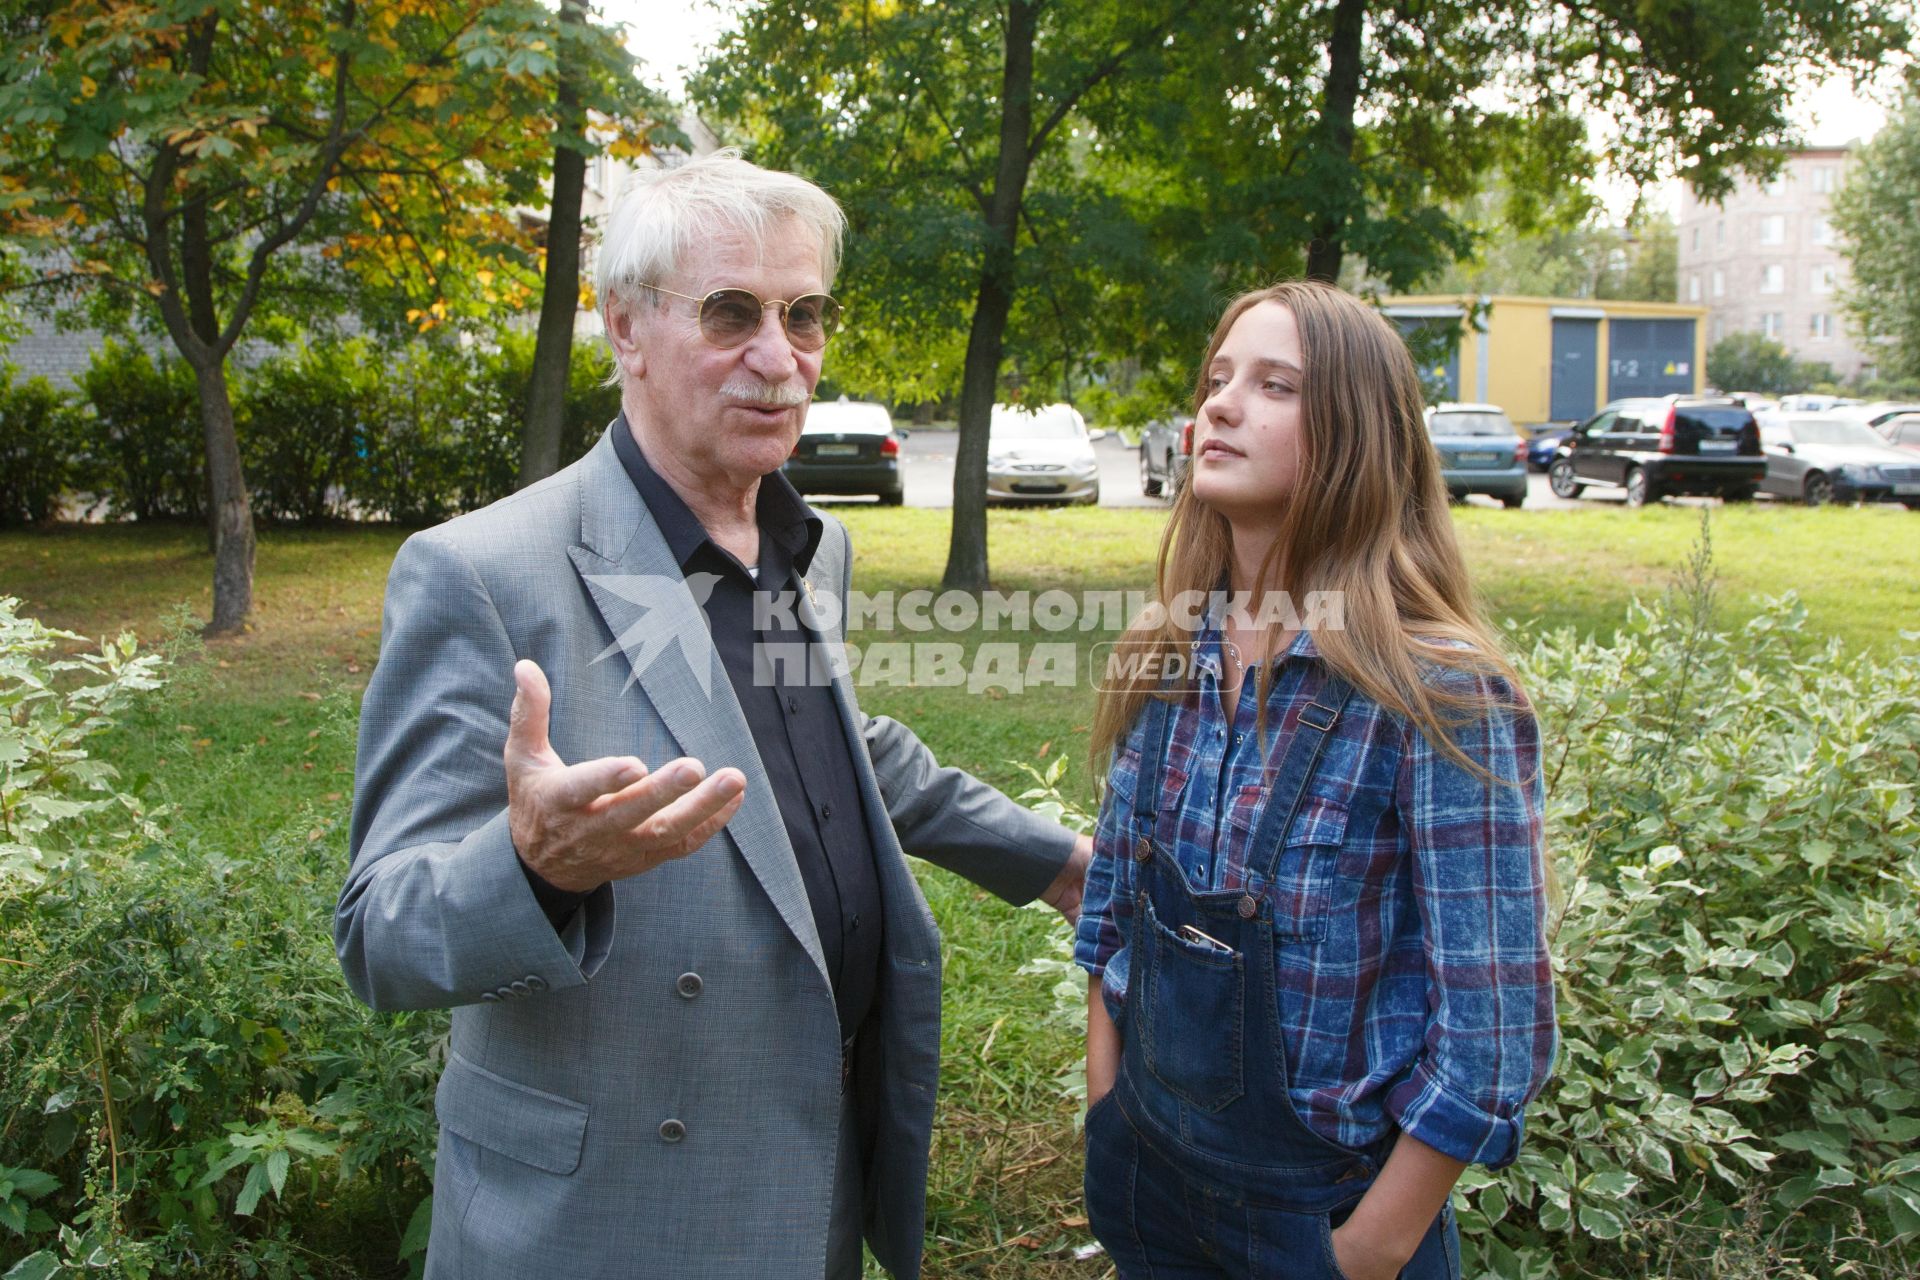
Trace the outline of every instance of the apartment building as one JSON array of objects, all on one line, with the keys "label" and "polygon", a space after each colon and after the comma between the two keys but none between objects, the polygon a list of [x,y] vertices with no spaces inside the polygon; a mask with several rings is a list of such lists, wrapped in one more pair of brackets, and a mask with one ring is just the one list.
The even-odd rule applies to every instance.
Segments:
[{"label": "apartment building", "polygon": [[1830,218],[1830,204],[1852,159],[1850,146],[1810,148],[1790,155],[1775,178],[1764,182],[1745,177],[1721,203],[1708,203],[1683,188],[1679,215],[1678,302],[1706,307],[1708,347],[1734,332],[1755,332],[1776,339],[1798,359],[1827,363],[1842,380],[1871,374],[1872,359],[1840,305],[1848,268]]}]

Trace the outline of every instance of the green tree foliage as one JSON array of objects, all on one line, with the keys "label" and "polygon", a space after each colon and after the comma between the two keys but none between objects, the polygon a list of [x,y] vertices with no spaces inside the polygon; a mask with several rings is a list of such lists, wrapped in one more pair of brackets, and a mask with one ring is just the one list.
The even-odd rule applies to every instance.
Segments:
[{"label": "green tree foliage", "polygon": [[1920,97],[1910,96],[1873,140],[1860,149],[1833,204],[1833,222],[1845,242],[1852,279],[1845,298],[1847,308],[1869,341],[1879,343],[1874,349],[1883,376],[1920,381]]},{"label": "green tree foliage", "polygon": [[1816,384],[1831,382],[1833,371],[1825,362],[1803,362],[1795,359],[1779,341],[1752,332],[1741,332],[1728,335],[1709,349],[1706,370],[1708,382],[1715,387],[1730,391],[1748,391],[1777,395],[1807,390]]},{"label": "green tree foliage", "polygon": [[361,5],[340,0],[187,0],[155,6],[124,0],[63,0],[6,11],[0,90],[0,230],[29,247],[45,285],[91,301],[96,318],[133,315],[165,333],[195,375],[215,547],[213,631],[237,628],[250,610],[254,530],[227,379],[227,358],[258,313],[274,337],[338,308],[358,283],[415,297],[407,318],[421,327],[443,322],[466,306],[512,304],[529,296],[531,258],[509,206],[533,196],[545,144],[543,106],[554,65],[548,13],[532,0],[432,5],[396,0]]},{"label": "green tree foliage", "polygon": [[43,377],[17,382],[14,367],[0,363],[0,527],[46,523],[58,514],[61,496],[73,478],[80,439],[79,424],[71,406]]},{"label": "green tree foliage", "polygon": [[1070,388],[1074,370],[1118,368],[1169,399],[1184,398],[1192,362],[1222,295],[1287,274],[1337,279],[1349,254],[1389,288],[1406,289],[1471,247],[1470,230],[1447,210],[1497,169],[1510,175],[1509,222],[1522,230],[1542,221],[1557,192],[1586,184],[1599,162],[1586,143],[1583,114],[1609,115],[1623,124],[1606,160],[1641,181],[1677,172],[1707,194],[1725,190],[1741,167],[1766,168],[1787,132],[1787,93],[1812,67],[1869,65],[1907,35],[1893,0],[1723,1],[1684,6],[1539,0],[1499,7],[1444,0],[1391,5],[1362,0],[1247,8],[1203,0],[1127,5],[973,1],[938,5],[754,4],[694,89],[741,132],[759,159],[813,175],[847,203],[855,232],[844,285],[860,327],[834,353],[836,377],[899,400],[961,395],[950,586],[981,587],[988,579],[983,516],[987,411],[1013,380],[1034,397]]}]

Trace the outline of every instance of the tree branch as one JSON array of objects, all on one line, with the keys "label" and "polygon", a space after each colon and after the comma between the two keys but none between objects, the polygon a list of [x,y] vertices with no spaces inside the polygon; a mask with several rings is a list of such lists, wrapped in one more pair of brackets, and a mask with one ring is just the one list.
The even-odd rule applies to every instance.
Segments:
[{"label": "tree branch", "polygon": [[1184,1],[1158,25],[1137,35],[1118,50],[1073,91],[1061,99],[1033,136],[1028,147],[1029,155],[1037,155],[1051,134],[1088,92],[1115,74],[1124,63],[1147,44],[1161,39],[1175,24],[1195,7],[1196,0]]}]

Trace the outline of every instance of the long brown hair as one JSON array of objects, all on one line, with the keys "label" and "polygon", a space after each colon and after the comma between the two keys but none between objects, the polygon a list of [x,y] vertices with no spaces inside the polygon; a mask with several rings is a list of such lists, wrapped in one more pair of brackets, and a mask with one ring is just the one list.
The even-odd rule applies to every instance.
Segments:
[{"label": "long brown hair", "polygon": [[[1286,281],[1237,297],[1224,311],[1201,363],[1194,404],[1196,419],[1206,399],[1208,370],[1237,319],[1257,305],[1275,301],[1291,312],[1301,342],[1302,457],[1277,537],[1253,586],[1255,594],[1283,586],[1296,601],[1315,591],[1343,593],[1345,628],[1316,630],[1315,645],[1331,670],[1388,711],[1405,716],[1449,756],[1485,778],[1488,771],[1464,756],[1448,730],[1489,709],[1486,697],[1460,688],[1467,680],[1435,681],[1434,668],[1505,678],[1518,695],[1519,681],[1475,602],[1448,511],[1448,496],[1426,428],[1420,383],[1404,341],[1376,311],[1346,292],[1318,282]],[[1172,610],[1150,608],[1122,637],[1121,652],[1149,657],[1133,678],[1101,687],[1089,749],[1095,777],[1100,776],[1157,684],[1171,654],[1188,652],[1193,637]],[[1158,553],[1155,600],[1168,605],[1182,593],[1216,591],[1228,572],[1233,543],[1227,517],[1203,504],[1185,482],[1175,497]],[[1257,688],[1262,709],[1270,689],[1270,664],[1260,664]]]}]

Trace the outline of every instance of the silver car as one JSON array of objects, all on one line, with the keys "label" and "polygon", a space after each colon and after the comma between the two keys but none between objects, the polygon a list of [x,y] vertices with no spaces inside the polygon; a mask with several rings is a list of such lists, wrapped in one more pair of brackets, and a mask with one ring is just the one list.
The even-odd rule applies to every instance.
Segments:
[{"label": "silver car", "polygon": [[1501,407],[1488,404],[1445,402],[1426,410],[1428,431],[1441,462],[1443,478],[1451,497],[1457,501],[1470,494],[1483,494],[1497,498],[1510,509],[1522,506],[1528,494],[1527,446]]},{"label": "silver car", "polygon": [[1768,465],[1760,491],[1815,506],[1830,502],[1899,501],[1911,508],[1920,508],[1920,458],[1892,446],[1884,437],[1864,423],[1830,415],[1764,414],[1759,419],[1762,448]]},{"label": "silver car", "polygon": [[989,501],[1016,502],[1064,502],[1097,504],[1099,496],[1099,465],[1083,416],[1069,404],[1058,403],[1035,408],[997,404],[992,411],[987,464],[987,494]]}]

